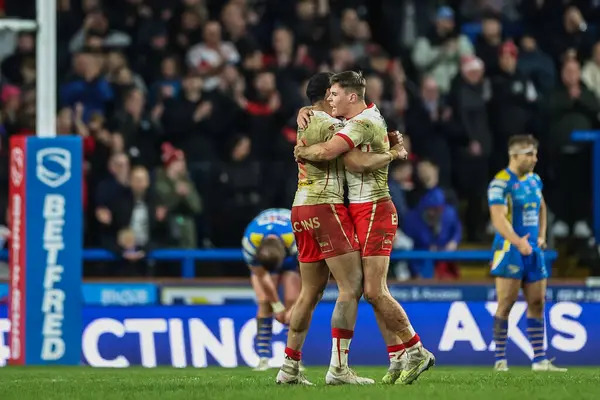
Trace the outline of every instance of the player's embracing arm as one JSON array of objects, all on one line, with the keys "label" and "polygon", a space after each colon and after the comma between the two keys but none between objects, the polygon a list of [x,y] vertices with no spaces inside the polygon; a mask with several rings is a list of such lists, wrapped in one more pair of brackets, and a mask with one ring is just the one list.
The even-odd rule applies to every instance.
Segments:
[{"label": "player's embracing arm", "polygon": [[344,155],[344,163],[346,170],[356,173],[368,173],[385,167],[395,160],[399,159],[403,160],[407,158],[408,154],[404,148],[402,136],[398,131],[388,133],[388,136],[393,147],[389,151],[382,153],[378,153],[364,152],[358,149],[353,149],[345,154]]},{"label": "player's embracing arm", "polygon": [[368,131],[363,122],[351,120],[337,133],[330,139],[325,142],[308,146],[304,146],[300,143],[295,147],[294,152],[296,160],[300,161],[304,160],[314,162],[320,162],[333,160],[344,153],[363,143],[367,139]]},{"label": "player's embracing arm", "polygon": [[543,184],[540,177],[536,174],[534,174],[533,177],[538,185],[540,201],[539,222],[539,231],[537,241],[538,246],[541,250],[546,248],[547,222],[547,206],[544,198],[542,192],[543,188]]},{"label": "player's embracing arm", "polygon": [[518,248],[520,252],[531,253],[531,248],[527,242],[528,235],[523,237],[519,237],[514,230],[512,224],[508,219],[508,213],[507,198],[510,194],[509,182],[508,179],[504,179],[497,177],[490,182],[488,189],[488,201],[491,221],[494,227],[499,234],[513,245]]}]

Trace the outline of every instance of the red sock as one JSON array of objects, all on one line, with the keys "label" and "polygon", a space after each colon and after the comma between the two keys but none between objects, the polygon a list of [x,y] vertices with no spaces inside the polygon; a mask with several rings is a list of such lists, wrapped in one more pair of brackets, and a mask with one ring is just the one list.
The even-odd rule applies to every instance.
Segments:
[{"label": "red sock", "polygon": [[387,346],[388,355],[390,360],[395,359],[399,359],[399,358],[406,350],[405,351],[405,346],[402,344],[399,344],[395,345]]},{"label": "red sock", "polygon": [[296,361],[300,361],[301,359],[302,352],[294,350],[288,347],[286,347],[285,350],[285,354],[291,359]]},{"label": "red sock", "polygon": [[350,330],[338,328],[332,328],[332,336],[333,338],[346,339],[352,339],[353,337],[353,330]]},{"label": "red sock", "polygon": [[348,354],[350,345],[353,335],[353,330],[350,330],[338,328],[332,328],[332,351],[330,365],[336,367],[340,368],[347,367],[348,363]]},{"label": "red sock", "polygon": [[419,335],[415,333],[413,337],[407,342],[404,343],[404,347],[405,347],[407,351],[409,351],[413,348],[415,348],[419,347],[420,343],[420,339]]}]

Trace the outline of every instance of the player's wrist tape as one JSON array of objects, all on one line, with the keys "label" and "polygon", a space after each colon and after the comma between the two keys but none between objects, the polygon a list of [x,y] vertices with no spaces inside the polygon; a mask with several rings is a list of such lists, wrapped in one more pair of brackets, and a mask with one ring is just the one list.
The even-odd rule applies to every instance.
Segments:
[{"label": "player's wrist tape", "polygon": [[391,161],[395,160],[399,158],[399,152],[393,149],[389,151],[390,157],[391,157]]},{"label": "player's wrist tape", "polygon": [[285,311],[285,306],[280,302],[282,301],[277,301],[279,302],[275,302],[271,303],[271,306],[274,313],[279,313]]}]

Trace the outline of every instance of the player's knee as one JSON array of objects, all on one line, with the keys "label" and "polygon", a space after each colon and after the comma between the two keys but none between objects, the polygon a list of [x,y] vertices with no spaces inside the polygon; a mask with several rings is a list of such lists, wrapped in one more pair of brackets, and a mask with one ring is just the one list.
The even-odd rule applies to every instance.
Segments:
[{"label": "player's knee", "polygon": [[537,315],[541,315],[543,311],[544,307],[544,299],[540,297],[540,298],[533,299],[528,302],[528,311],[532,314]]},{"label": "player's knee", "polygon": [[361,279],[348,279],[348,280],[338,284],[338,288],[340,295],[352,297],[358,300],[362,296],[363,292],[363,287]]},{"label": "player's knee", "polygon": [[316,303],[317,303],[321,301],[324,295],[325,287],[322,287],[318,293],[317,292]]},{"label": "player's knee", "polygon": [[[303,307],[314,309],[320,298],[320,292],[316,291],[310,291],[303,288],[300,293],[295,303],[298,307],[299,303]],[[293,301],[290,306],[294,304]]]},{"label": "player's knee", "polygon": [[371,304],[375,304],[376,303],[384,296],[385,296],[385,290],[379,285],[375,285],[365,284],[364,291],[364,296],[365,300]]},{"label": "player's knee", "polygon": [[499,299],[498,297],[498,308],[497,306],[496,316],[497,316],[503,319],[508,319],[509,314],[514,304],[514,300],[511,298],[504,298],[500,297]]}]

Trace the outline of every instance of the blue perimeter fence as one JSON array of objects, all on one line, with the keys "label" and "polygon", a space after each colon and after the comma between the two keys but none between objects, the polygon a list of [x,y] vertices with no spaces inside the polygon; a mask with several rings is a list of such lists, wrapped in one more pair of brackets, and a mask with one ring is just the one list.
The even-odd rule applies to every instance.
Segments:
[{"label": "blue perimeter fence", "polygon": [[[195,278],[195,261],[212,262],[244,262],[241,249],[201,249],[195,250],[173,249],[163,249],[153,251],[148,255],[148,259],[159,261],[181,261],[181,274],[183,278],[191,279]],[[427,251],[394,251],[391,255],[391,261],[401,261],[422,260],[432,264],[438,261],[478,261],[482,262],[491,261],[494,252],[485,250],[461,250],[457,251],[441,251],[437,252]],[[103,249],[86,249],[83,253],[83,261],[113,261],[117,259],[113,253]],[[550,250],[544,253],[550,271],[553,264],[557,257],[557,251]],[[8,251],[3,249],[0,253],[0,260],[8,260]]]}]

